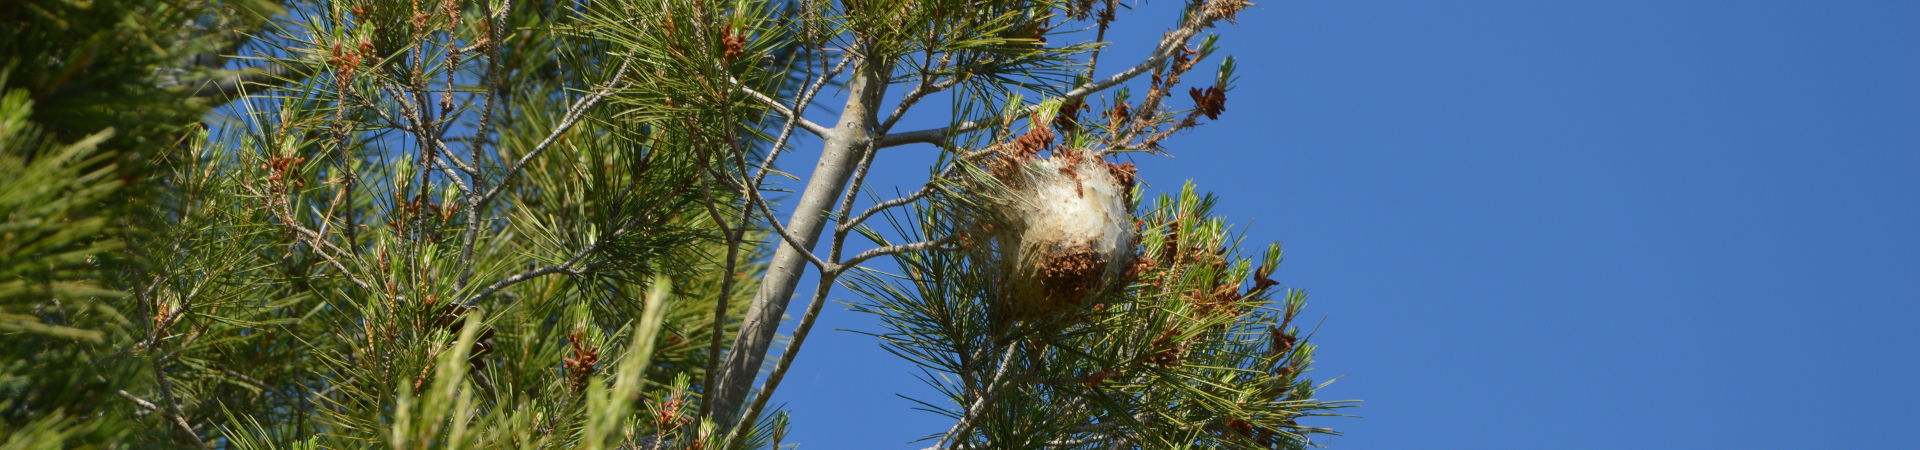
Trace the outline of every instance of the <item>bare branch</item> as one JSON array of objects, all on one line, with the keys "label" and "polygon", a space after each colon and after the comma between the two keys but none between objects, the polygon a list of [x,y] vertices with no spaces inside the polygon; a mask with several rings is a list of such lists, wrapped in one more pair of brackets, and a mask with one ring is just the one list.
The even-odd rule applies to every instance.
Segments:
[{"label": "bare branch", "polygon": [[874,215],[887,209],[907,205],[931,195],[938,190],[938,182],[957,172],[960,161],[972,159],[992,153],[989,148],[968,153],[960,156],[958,161],[948,165],[938,174],[919,189],[906,196],[880,202],[870,207],[857,216],[850,220],[844,220],[836,227],[839,232],[844,233],[852,229],[870,218]]},{"label": "bare branch", "polygon": [[160,408],[149,401],[140,398],[123,390],[117,390],[117,393],[121,396],[130,400],[143,409],[149,412],[162,412]]},{"label": "bare branch", "polygon": [[791,237],[782,233],[787,245],[778,245],[769,261],[765,275],[732,345],[724,371],[709,399],[715,403],[712,416],[732,428],[763,361],[805,267],[803,260],[818,260],[805,255],[826,228],[827,213],[834,209],[856,163],[871,146],[877,121],[874,107],[884,94],[889,69],[883,61],[862,61],[848,85],[849,96],[834,130],[823,142],[821,156],[788,221],[781,231],[792,231]]},{"label": "bare branch", "polygon": [[[726,238],[726,253],[724,258],[721,285],[718,292],[712,317],[708,355],[703,386],[711,386],[718,375],[718,370],[725,326],[727,319],[726,315],[736,281],[740,252],[748,222],[752,216],[752,209],[742,208],[735,224],[730,226],[725,223],[725,216],[715,207],[710,195],[704,205],[718,228]],[[712,410],[703,402],[697,418],[704,419]]]},{"label": "bare branch", "polygon": [[[443,150],[439,151],[441,158],[437,158],[432,166],[436,167],[442,171],[443,175],[449,179],[458,189],[464,197],[472,197],[475,193],[474,189],[459,173],[455,171],[455,167],[444,162],[446,160],[459,161],[450,154],[444,151],[445,147],[442,143],[439,147]],[[442,142],[438,139],[431,139],[438,145]]]},{"label": "bare branch", "polygon": [[1096,433],[1108,432],[1131,424],[1140,424],[1152,419],[1152,413],[1143,412],[1138,414],[1128,417],[1129,421],[1111,420],[1106,420],[1099,423],[1094,423],[1067,428],[1066,432],[1073,434]]},{"label": "bare branch", "polygon": [[931,195],[936,189],[934,183],[930,182],[920,189],[906,196],[879,202],[865,210],[859,215],[848,221],[844,221],[838,226],[838,230],[843,233],[852,229],[879,212],[892,208],[907,205]]},{"label": "bare branch", "polygon": [[[420,136],[422,141],[431,145],[426,151],[433,152],[438,157],[427,160],[434,163],[430,169],[437,168],[466,196],[470,197],[476,194],[473,186],[468,183],[467,178],[477,177],[477,169],[471,164],[457,157],[443,140],[433,135],[425,119],[413,104],[406,102],[397,102],[402,108],[402,116],[407,120],[403,122],[396,119],[376,103],[359,95],[352,96],[364,104],[365,109],[373,112],[392,127]],[[381,87],[394,97],[401,98],[396,91],[386,86]],[[451,161],[453,166],[436,162],[440,159]],[[461,173],[455,173],[456,168]],[[463,172],[467,177],[462,177]]]},{"label": "bare branch", "polygon": [[[460,158],[445,145],[445,140],[437,139],[435,141],[442,157],[454,163],[453,165],[460,170],[470,176],[477,176],[478,170],[474,163],[469,162]],[[477,136],[474,140],[481,140]],[[456,137],[453,139],[460,139]]]},{"label": "bare branch", "polygon": [[541,267],[507,277],[497,281],[471,296],[463,303],[470,305],[474,305],[480,300],[510,286],[547,275],[558,273],[577,275],[585,271],[587,267],[578,265],[590,254],[602,248],[609,242],[630,230],[631,224],[615,230],[607,235],[597,239],[591,244],[577,251],[562,263]]},{"label": "bare branch", "polygon": [[935,250],[957,250],[957,247],[946,246],[957,240],[958,235],[950,235],[942,238],[904,244],[889,245],[868,250],[858,254],[851,258],[837,264],[834,269],[841,271],[857,266],[861,263],[877,257],[920,251]]},{"label": "bare branch", "polygon": [[[793,130],[798,123],[794,120],[798,116],[789,116],[788,122],[784,125],[780,134],[769,148],[769,152],[757,168],[751,186],[757,190],[763,185],[766,176],[771,173],[770,169],[780,153],[781,154],[790,138]],[[842,59],[818,78],[813,84],[802,91],[792,109],[804,112],[814,99],[817,93],[830,81],[847,67],[855,59],[850,56]],[[822,63],[824,66],[824,55]],[[744,177],[744,167],[742,175]]]},{"label": "bare branch", "polygon": [[168,422],[178,427],[184,432],[193,438],[195,442],[199,444],[201,448],[211,448],[198,437],[197,433],[186,420],[180,416],[172,413],[157,405],[121,389],[116,391],[117,394],[131,401],[148,413],[156,413],[166,418]]},{"label": "bare branch", "polygon": [[825,272],[834,266],[820,258],[809,249],[810,246],[802,246],[806,243],[790,233],[786,227],[782,225],[763,197],[759,196],[757,190],[749,190],[750,202],[756,206],[767,218],[770,226],[777,235],[789,246],[795,250],[818,270]]},{"label": "bare branch", "polygon": [[586,269],[572,266],[577,262],[579,256],[583,256],[584,252],[564,264],[546,266],[504,278],[485,288],[467,299],[464,304],[472,305],[498,291],[516,284],[543,276],[557,273],[578,274]]},{"label": "bare branch", "polygon": [[[871,171],[871,164],[877,152],[877,150],[869,141],[863,150],[855,168],[853,175],[834,216],[837,222],[845,222],[863,186],[865,177]],[[831,257],[837,260],[846,236],[846,231],[836,227],[831,253]]]},{"label": "bare branch", "polygon": [[906,93],[894,109],[881,124],[878,129],[882,134],[890,131],[904,116],[908,110],[926,96],[948,89],[958,83],[951,79],[943,81],[934,81],[927,75],[923,74],[920,82],[916,83],[914,87]]},{"label": "bare branch", "polygon": [[[481,150],[492,131],[496,99],[501,81],[497,73],[503,31],[506,27],[506,12],[512,9],[512,0],[505,0],[500,11],[491,11],[487,2],[480,2],[482,13],[492,20],[485,38],[488,59],[480,80],[483,95],[479,123],[468,150],[476,164],[481,160]],[[462,238],[460,260],[461,271],[455,282],[456,289],[466,289],[474,271],[473,256],[481,226],[480,217],[485,199],[473,193],[466,195],[466,223]],[[476,185],[480,182],[477,170],[471,167],[465,167],[474,176]]]},{"label": "bare branch", "polygon": [[[749,168],[745,165],[745,151],[735,147],[734,157],[743,185],[734,182],[722,175],[716,174],[716,178],[741,191],[744,203],[739,220],[729,238],[729,275],[749,221],[756,209],[766,214],[770,223],[780,237],[790,245],[796,244],[795,239],[773,215],[765,200],[758,194],[775,161],[785,148],[801,118],[797,115],[787,115],[788,119],[766,155],[755,169],[751,182],[747,181]],[[725,307],[728,302],[730,283],[723,282],[722,298],[716,304],[713,328],[714,333],[709,353],[710,357],[705,385],[712,389],[719,376],[721,336]],[[804,112],[820,90],[850,64],[854,59],[849,55],[819,76],[809,85],[803,86],[791,110]],[[802,255],[819,270],[825,271],[828,266],[808,249],[801,249]],[[703,419],[713,413],[714,402],[703,402],[699,414]],[[815,52],[822,67],[826,64],[825,48],[816,48]],[[814,61],[808,60],[808,73],[813,73]]]},{"label": "bare branch", "polygon": [[272,387],[257,379],[227,368],[219,368],[221,373],[250,386],[263,391],[274,391]]},{"label": "bare branch", "polygon": [[817,136],[824,138],[834,132],[829,128],[806,119],[799,113],[776,100],[747,86],[736,79],[729,77],[729,81],[736,85],[740,90],[788,118],[791,123],[795,124]]},{"label": "bare branch", "polygon": [[[1070,102],[1119,85],[1136,77],[1150,72],[1184,49],[1188,40],[1217,19],[1193,10],[1181,27],[1165,35],[1149,58],[1138,64],[1102,80],[1089,82],[1067,92],[1060,97],[1064,101]],[[878,147],[883,148],[916,143],[936,143],[957,134],[975,130],[1007,120],[1032,114],[1040,106],[1034,105],[1010,113],[982,119],[963,122],[945,127],[890,134],[878,138]]]},{"label": "bare branch", "polygon": [[[816,291],[808,306],[807,310],[796,326],[794,337],[776,365],[775,371],[764,385],[739,423],[752,423],[778,387],[779,380],[795,358],[807,333],[814,324],[824,299],[843,269],[850,266],[836,263],[821,263],[810,251],[805,254],[821,273],[816,285]],[[863,181],[871,166],[871,161],[876,153],[869,140],[858,162],[838,208],[837,219],[844,221],[849,212]],[[843,248],[846,236],[844,232],[836,232],[830,245],[829,258],[837,261]],[[757,203],[769,216],[769,220],[791,245],[797,245],[779,226],[778,220],[771,216],[771,211],[763,200]],[[746,427],[735,427],[729,439],[736,439]]]},{"label": "bare branch", "polygon": [[[1093,42],[1106,42],[1106,34],[1111,24],[1115,19],[1115,12],[1117,7],[1116,0],[1104,0],[1104,11],[1097,15],[1097,31]],[[1094,47],[1089,57],[1085,77],[1090,80],[1095,76],[1100,56],[1106,45]]]}]

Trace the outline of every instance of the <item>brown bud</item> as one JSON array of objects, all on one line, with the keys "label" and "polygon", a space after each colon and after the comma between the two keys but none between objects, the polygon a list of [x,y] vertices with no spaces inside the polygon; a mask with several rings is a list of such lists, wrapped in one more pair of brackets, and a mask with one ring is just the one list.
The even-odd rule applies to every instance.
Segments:
[{"label": "brown bud", "polygon": [[746,43],[745,34],[732,25],[728,25],[723,31],[722,42],[724,46],[724,54],[727,59],[732,60],[737,59],[744,54],[744,47]]},{"label": "brown bud", "polygon": [[1219,114],[1225,110],[1224,104],[1226,100],[1224,90],[1211,86],[1204,89],[1198,88],[1190,88],[1189,93],[1194,101],[1196,112],[1205,115],[1211,120],[1217,120]]}]

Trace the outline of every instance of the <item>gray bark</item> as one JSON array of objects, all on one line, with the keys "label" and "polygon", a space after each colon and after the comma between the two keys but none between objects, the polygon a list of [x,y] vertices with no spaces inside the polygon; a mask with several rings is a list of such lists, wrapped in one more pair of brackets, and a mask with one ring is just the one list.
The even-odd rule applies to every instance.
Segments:
[{"label": "gray bark", "polygon": [[835,126],[825,140],[821,156],[785,228],[808,249],[802,249],[783,242],[774,253],[758,291],[731,346],[717,387],[707,399],[712,402],[715,421],[729,425],[737,419],[750,387],[757,375],[796,287],[807,266],[806,255],[819,240],[835,201],[846,185],[865,147],[874,144],[877,123],[877,109],[887,86],[887,69],[872,61],[863,61],[849,84],[849,97]]}]

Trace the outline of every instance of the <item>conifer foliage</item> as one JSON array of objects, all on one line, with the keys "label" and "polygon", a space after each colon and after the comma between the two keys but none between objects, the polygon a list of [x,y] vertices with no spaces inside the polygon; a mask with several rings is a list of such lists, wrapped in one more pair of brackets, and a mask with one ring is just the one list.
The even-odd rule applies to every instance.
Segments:
[{"label": "conifer foliage", "polygon": [[[179,0],[140,2],[38,0],[0,7],[9,64],[0,87],[0,174],[0,222],[0,448],[53,448],[105,444],[222,448],[789,448],[787,413],[769,404],[837,286],[857,294],[853,310],[877,316],[885,328],[867,331],[891,352],[918,366],[937,397],[916,400],[953,423],[915,444],[940,448],[1302,448],[1329,431],[1314,420],[1349,404],[1316,399],[1302,294],[1271,279],[1280,247],[1251,255],[1194,186],[1145,202],[1143,184],[1169,136],[1221,117],[1236,74],[1230,57],[1197,76],[1218,47],[1207,30],[1236,21],[1245,0],[1190,0],[1143,60],[1102,60],[1110,28],[1132,5],[1116,1],[806,0],[290,0],[282,4]],[[888,147],[937,147],[925,184],[877,201],[866,176]],[[145,43],[77,51],[48,43],[58,34],[141,37]],[[913,131],[895,127],[916,109],[945,114],[947,125]],[[67,87],[73,79],[99,86],[136,111]],[[814,162],[790,154],[799,145],[819,146]]]}]

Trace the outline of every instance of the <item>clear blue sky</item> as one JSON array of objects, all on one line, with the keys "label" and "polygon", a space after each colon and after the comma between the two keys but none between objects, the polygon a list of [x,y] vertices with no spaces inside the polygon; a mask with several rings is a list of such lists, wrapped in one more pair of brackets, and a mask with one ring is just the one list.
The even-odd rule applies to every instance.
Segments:
[{"label": "clear blue sky", "polygon": [[[1221,119],[1168,143],[1176,158],[1141,158],[1142,176],[1157,189],[1177,188],[1186,178],[1222,195],[1221,213],[1250,230],[1249,242],[1284,241],[1288,259],[1275,278],[1313,294],[1308,317],[1324,318],[1317,378],[1345,375],[1323,397],[1366,400],[1358,418],[1319,421],[1349,434],[1324,441],[1334,447],[1370,449],[1459,448],[1915,448],[1911,433],[1920,422],[1920,262],[1920,1],[1301,1],[1267,0],[1222,31],[1224,52],[1240,57],[1242,78]],[[896,448],[950,424],[897,396],[926,394],[908,365],[880,350],[874,339],[834,328],[875,330],[870,316],[830,306],[777,397],[794,415],[793,441],[805,448]],[[1170,25],[1176,2],[1160,1],[1122,19],[1120,46],[1107,62],[1134,58]],[[878,187],[916,187],[933,150],[924,147],[883,153]],[[787,168],[805,172],[817,154],[809,148],[786,159]]]}]

